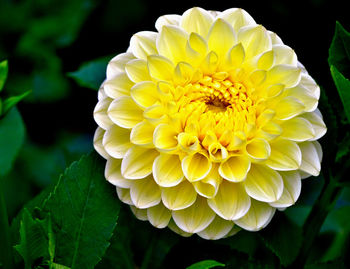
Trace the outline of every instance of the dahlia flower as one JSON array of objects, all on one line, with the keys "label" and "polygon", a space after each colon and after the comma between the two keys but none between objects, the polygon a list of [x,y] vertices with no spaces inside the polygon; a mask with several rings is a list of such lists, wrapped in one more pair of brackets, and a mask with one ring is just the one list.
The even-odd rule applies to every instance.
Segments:
[{"label": "dahlia flower", "polygon": [[156,21],[156,31],[141,31],[132,36],[127,52],[118,55],[111,60],[107,68],[107,77],[98,92],[98,102],[93,114],[98,126],[94,139],[95,149],[106,159],[105,178],[115,186],[119,199],[130,206],[137,218],[148,221],[157,228],[168,227],[185,237],[195,233],[206,239],[218,239],[232,235],[242,228],[251,231],[258,231],[269,223],[277,209],[284,209],[295,203],[301,191],[301,178],[319,175],[322,150],[317,140],[325,134],[326,128],[320,112],[317,108],[320,91],[319,87],[298,60],[294,51],[282,42],[276,34],[257,24],[245,10],[234,8],[219,12],[193,8],[180,15],[164,15]]}]

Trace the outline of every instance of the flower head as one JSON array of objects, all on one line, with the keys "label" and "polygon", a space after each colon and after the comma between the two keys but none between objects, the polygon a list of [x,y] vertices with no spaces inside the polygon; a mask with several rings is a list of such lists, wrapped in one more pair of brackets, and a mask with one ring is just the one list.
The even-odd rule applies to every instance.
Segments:
[{"label": "flower head", "polygon": [[245,10],[234,8],[219,12],[207,11],[200,8],[192,8],[181,15],[166,15],[159,18],[156,23],[157,32],[139,32],[132,37],[128,51],[113,58],[107,68],[107,78],[99,90],[99,100],[94,112],[95,119],[99,126],[95,134],[94,143],[96,150],[107,159],[105,174],[107,180],[116,186],[120,200],[130,205],[134,213],[139,219],[148,220],[158,228],[168,227],[184,236],[196,233],[205,239],[216,239],[232,235],[241,228],[251,231],[260,230],[268,224],[277,209],[289,207],[297,201],[301,188],[301,178],[319,174],[322,151],[317,141],[327,130],[317,107],[320,89],[297,59],[295,52],[283,43],[279,37],[256,23]]}]

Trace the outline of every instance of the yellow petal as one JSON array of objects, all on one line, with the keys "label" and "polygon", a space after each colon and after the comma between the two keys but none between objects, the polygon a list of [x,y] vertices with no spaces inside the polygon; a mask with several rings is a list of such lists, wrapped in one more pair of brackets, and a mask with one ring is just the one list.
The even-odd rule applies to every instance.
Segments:
[{"label": "yellow petal", "polygon": [[248,157],[244,156],[232,156],[224,162],[220,164],[219,171],[220,175],[227,180],[234,182],[239,182],[244,180],[250,168],[250,161]]},{"label": "yellow petal", "polygon": [[274,208],[269,205],[265,203],[253,200],[252,200],[250,209],[245,216],[240,219],[235,221],[236,224],[246,230],[251,231],[257,231],[267,226],[267,225],[271,220],[275,212],[275,208]]},{"label": "yellow petal", "polygon": [[166,25],[170,25],[179,26],[181,18],[181,16],[179,15],[174,14],[170,14],[168,15],[164,15],[158,18],[156,22],[155,26],[158,32],[160,32],[163,26]]},{"label": "yellow petal", "polygon": [[166,188],[162,188],[162,193],[161,193],[163,204],[170,210],[179,210],[184,209],[190,206],[195,202],[197,195],[197,194],[191,183],[187,181],[182,181],[181,183],[173,187]]},{"label": "yellow petal", "polygon": [[155,104],[145,109],[144,113],[143,114],[144,118],[156,125],[158,124],[165,123],[167,118],[167,113],[166,106],[165,108],[162,104],[156,103]]},{"label": "yellow petal", "polygon": [[285,64],[295,66],[297,66],[297,57],[294,51],[289,47],[285,45],[281,44],[275,45],[273,45],[273,49],[275,56],[275,65]]},{"label": "yellow petal", "polygon": [[286,172],[279,172],[282,177],[284,185],[284,187],[282,195],[277,201],[270,203],[271,206],[278,208],[283,208],[288,207],[294,204],[297,200],[300,194],[301,190],[301,178],[299,173],[295,171],[290,171]]},{"label": "yellow petal", "polygon": [[158,55],[152,55],[147,58],[149,72],[151,76],[155,79],[160,80],[171,80],[173,76],[175,66],[173,64],[170,60],[162,56]]},{"label": "yellow petal", "polygon": [[197,136],[187,133],[183,132],[179,134],[178,135],[178,142],[182,150],[188,153],[191,153],[198,152],[200,148],[200,144]]},{"label": "yellow petal", "polygon": [[104,135],[102,143],[107,153],[111,156],[118,159],[123,158],[128,149],[133,145],[130,142],[130,130],[122,128],[117,125],[112,125],[106,132]]},{"label": "yellow petal", "polygon": [[136,217],[138,219],[142,221],[146,221],[148,220],[147,213],[147,209],[140,209],[132,205],[130,206],[131,210]]},{"label": "yellow petal", "polygon": [[108,111],[108,115],[113,122],[121,127],[126,128],[132,128],[137,124],[143,120],[143,112],[129,96],[125,96],[114,100],[110,105]]},{"label": "yellow petal", "polygon": [[208,200],[208,204],[211,208],[217,214],[222,218],[229,220],[234,220],[238,219],[242,217],[246,214],[250,207],[250,198],[243,187],[240,183],[234,183],[226,181],[223,181],[220,186],[218,192],[214,198]]},{"label": "yellow petal", "polygon": [[186,44],[186,50],[187,56],[190,61],[191,65],[195,66],[199,64],[207,54],[208,50],[208,46],[207,43],[204,38],[200,35],[196,33],[191,33]]},{"label": "yellow petal", "polygon": [[284,171],[295,170],[300,167],[302,155],[299,146],[295,142],[287,140],[279,140],[277,141],[271,142],[270,147],[271,145],[271,153],[270,158],[266,161],[266,165],[267,165],[273,169]]},{"label": "yellow petal", "polygon": [[262,84],[265,81],[266,77],[266,71],[264,70],[258,70],[254,71],[249,77],[249,79],[253,84],[254,86],[258,86]]},{"label": "yellow petal", "polygon": [[320,95],[320,88],[312,77],[306,73],[302,73],[300,84],[301,86],[306,88],[316,99],[319,99]]},{"label": "yellow petal", "polygon": [[313,138],[309,140],[317,140],[324,136],[327,130],[326,126],[318,109],[317,108],[314,112],[306,113],[302,114],[301,116],[310,122],[313,128],[315,134]]},{"label": "yellow petal", "polygon": [[275,59],[275,55],[273,50],[269,50],[269,51],[263,53],[259,58],[257,64],[258,69],[264,70],[268,70],[274,65]]},{"label": "yellow petal", "polygon": [[232,8],[224,11],[222,13],[219,17],[223,18],[224,19],[229,23],[230,23],[235,31],[238,32],[241,27],[249,25],[254,25],[256,24],[253,18],[244,10],[240,8]]},{"label": "yellow petal", "polygon": [[278,102],[274,108],[274,109],[276,113],[275,117],[278,119],[284,120],[289,119],[302,113],[303,112],[305,107],[301,101],[291,96],[288,96],[284,98],[279,102]]},{"label": "yellow petal", "polygon": [[223,70],[228,70],[240,67],[244,61],[245,57],[245,52],[243,47],[241,43],[234,45],[228,52],[226,56],[225,61],[222,67]]},{"label": "yellow petal", "polygon": [[139,59],[135,59],[128,62],[125,67],[126,74],[127,74],[130,80],[136,83],[143,81],[149,81],[152,79],[151,78],[148,71],[147,62],[144,60]]},{"label": "yellow petal", "polygon": [[259,201],[266,202],[274,202],[278,200],[281,196],[283,191],[283,182],[282,178],[278,172],[264,165],[254,164],[251,168],[244,183],[245,189],[249,196]]},{"label": "yellow petal", "polygon": [[200,180],[206,177],[209,173],[211,169],[212,165],[212,164],[208,157],[204,154],[200,152],[194,153],[196,154],[186,156],[182,161],[182,169],[185,176],[190,182],[192,182]]},{"label": "yellow petal", "polygon": [[156,150],[152,149],[142,148],[138,146],[132,146],[126,153],[122,161],[121,170],[122,174],[125,178],[132,179],[140,179],[145,177],[151,174],[152,170],[153,160],[160,154]]},{"label": "yellow petal", "polygon": [[112,184],[118,187],[123,188],[130,188],[131,182],[131,181],[125,178],[121,175],[121,161],[120,159],[108,158],[107,161],[105,169],[105,178]]},{"label": "yellow petal", "polygon": [[211,223],[207,228],[197,234],[201,237],[208,240],[215,240],[220,239],[224,237],[230,232],[234,225],[233,221],[228,221],[223,219],[216,215],[214,219]]},{"label": "yellow petal", "polygon": [[268,32],[268,33],[271,39],[273,45],[283,45],[283,41],[281,39],[276,33],[269,31]]},{"label": "yellow petal", "polygon": [[254,138],[248,142],[246,146],[246,150],[249,156],[254,159],[259,160],[264,160],[268,158],[270,156],[271,150],[269,143],[264,139],[260,138]]},{"label": "yellow petal", "polygon": [[231,25],[230,25],[225,21],[222,19],[217,19],[210,28],[207,39],[209,50],[213,51],[219,56],[220,60],[223,60],[228,51],[235,45],[236,39],[234,31]]},{"label": "yellow petal", "polygon": [[194,71],[193,67],[189,64],[185,62],[179,62],[176,67],[175,69],[174,76],[174,83],[178,85],[185,85],[191,81],[194,73]]},{"label": "yellow petal", "polygon": [[283,84],[288,88],[294,87],[300,82],[301,76],[301,69],[290,65],[280,64],[281,65],[276,65],[269,70],[267,74],[267,76],[266,83],[271,84],[276,84],[278,83]]},{"label": "yellow petal", "polygon": [[135,57],[132,53],[126,52],[128,53],[122,53],[118,55],[111,59],[107,66],[107,70],[106,72],[107,76],[107,80],[109,80],[121,72],[124,72],[126,63],[136,58]]},{"label": "yellow petal", "polygon": [[129,205],[133,205],[133,203],[130,196],[130,189],[126,188],[121,188],[117,187],[116,189],[118,197],[122,202]]},{"label": "yellow petal", "polygon": [[305,106],[304,111],[308,112],[310,111],[314,111],[316,108],[318,104],[318,98],[317,98],[308,90],[300,83],[295,87],[287,89],[284,91],[284,95],[287,96],[291,96],[298,99]]},{"label": "yellow petal", "polygon": [[317,141],[313,142],[304,142],[299,144],[302,156],[302,160],[300,168],[303,171],[314,176],[318,176],[320,172],[321,166],[320,161],[321,163],[321,158],[320,154],[323,151],[319,152],[317,151],[321,148],[319,146],[318,149],[316,145]]},{"label": "yellow petal", "polygon": [[226,148],[219,143],[212,143],[208,148],[209,156],[211,161],[216,162],[220,162],[224,160],[228,157],[228,152]]},{"label": "yellow petal", "polygon": [[152,225],[158,228],[165,228],[168,224],[171,218],[171,211],[166,208],[163,204],[164,203],[159,203],[159,204],[153,207],[147,209],[147,213],[148,219]]},{"label": "yellow petal", "polygon": [[173,63],[177,64],[178,62],[186,60],[186,55],[185,50],[188,36],[189,35],[180,28],[176,26],[164,25],[161,30],[157,38],[157,48],[160,55],[170,59]]},{"label": "yellow petal", "polygon": [[264,27],[260,25],[256,25],[258,26],[248,26],[240,29],[238,33],[238,42],[241,42],[243,46],[245,51],[246,59],[249,59],[266,51],[271,50],[272,46],[270,37]]},{"label": "yellow petal", "polygon": [[94,110],[94,119],[98,125],[102,128],[106,130],[107,129],[114,124],[108,116],[107,112],[108,108],[112,101],[112,99],[107,97],[107,98],[100,100],[97,104]]},{"label": "yellow petal", "polygon": [[213,21],[213,18],[211,14],[207,11],[201,8],[197,7],[188,10],[182,15],[180,24],[183,29],[190,34],[190,33],[194,32],[204,37],[206,36],[208,32]]},{"label": "yellow petal", "polygon": [[145,209],[156,205],[160,203],[161,199],[161,192],[159,187],[154,181],[152,177],[148,177],[146,178],[137,180],[133,181],[133,182],[130,189],[130,196],[133,203],[137,208]]},{"label": "yellow petal", "polygon": [[179,228],[176,224],[173,219],[171,219],[168,225],[169,229],[178,234],[184,237],[189,237],[193,234],[192,233],[188,233]]},{"label": "yellow petal", "polygon": [[142,31],[133,35],[130,41],[130,48],[133,54],[138,58],[146,60],[149,55],[157,54],[156,41],[158,34],[154,32],[147,31]]},{"label": "yellow petal", "polygon": [[308,140],[314,137],[315,136],[315,132],[310,122],[305,119],[301,117],[295,117],[293,118],[282,122],[281,127],[283,130],[281,137],[291,140],[296,141],[303,141]]},{"label": "yellow petal", "polygon": [[144,147],[150,148],[154,147],[153,142],[153,136],[154,128],[155,128],[152,124],[145,120],[145,121],[139,123],[135,126],[133,128],[130,134],[130,142],[136,145],[138,145]]},{"label": "yellow petal", "polygon": [[176,132],[172,126],[165,124],[161,124],[156,127],[156,128],[153,135],[153,142],[155,146],[158,150],[167,152],[175,150],[177,148],[178,142],[177,138],[178,132]]},{"label": "yellow petal", "polygon": [[110,158],[109,157],[108,153],[105,150],[104,146],[102,144],[102,140],[105,133],[105,130],[99,127],[98,127],[95,132],[93,142],[94,140],[94,147],[97,152],[103,157],[106,159]]},{"label": "yellow petal", "polygon": [[195,203],[189,207],[185,209],[174,211],[172,213],[173,218],[178,227],[184,231],[190,233],[197,233],[205,229],[214,220],[215,214],[209,207],[205,198],[198,197]]},{"label": "yellow petal", "polygon": [[109,97],[114,99],[122,96],[126,96],[130,95],[130,90],[131,88],[134,84],[129,78],[126,73],[122,72],[117,75],[111,79],[104,82],[104,90],[105,92]]},{"label": "yellow petal", "polygon": [[153,176],[158,185],[162,187],[172,187],[177,185],[183,180],[184,176],[181,167],[181,163],[178,155],[168,154],[161,153],[155,160],[153,164]]},{"label": "yellow petal", "polygon": [[199,181],[193,182],[193,185],[198,194],[202,195],[204,197],[208,198],[212,198],[216,195],[220,185],[222,181],[222,179],[218,172],[218,164],[214,164],[216,165],[213,165],[211,170],[209,174],[203,179]]}]

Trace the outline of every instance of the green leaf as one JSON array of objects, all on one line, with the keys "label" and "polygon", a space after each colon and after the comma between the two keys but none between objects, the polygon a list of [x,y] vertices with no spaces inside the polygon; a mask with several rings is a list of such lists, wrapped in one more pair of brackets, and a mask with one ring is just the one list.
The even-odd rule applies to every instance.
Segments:
[{"label": "green leaf", "polygon": [[[5,61],[0,62],[0,93],[3,89],[4,85],[5,84],[8,73],[8,64],[7,60],[3,60]],[[1,109],[0,111],[1,113]]]},{"label": "green leaf", "polygon": [[103,57],[105,58],[101,58],[85,63],[82,64],[77,71],[68,73],[68,76],[74,79],[77,83],[79,85],[83,87],[86,87],[91,89],[98,90],[101,84],[105,78],[106,76],[106,67],[110,59],[110,57]]},{"label": "green leaf", "polygon": [[12,96],[4,100],[3,104],[3,108],[2,113],[5,114],[13,107],[19,102],[31,93],[31,91],[27,91],[22,94],[16,96]]},{"label": "green leaf", "polygon": [[335,34],[334,35],[329,51],[329,56],[328,61],[330,66],[335,66],[341,73],[345,74],[349,74],[350,68],[350,35],[343,27],[339,22],[336,22]]},{"label": "green leaf", "polygon": [[276,218],[271,226],[271,224],[259,234],[262,238],[266,245],[280,260],[282,265],[286,266],[291,264],[297,256],[302,242],[302,229],[292,222],[283,214],[279,214],[278,220]]},{"label": "green leaf", "polygon": [[339,260],[336,260],[332,261],[319,263],[311,264],[305,266],[305,269],[332,269],[336,268],[339,269],[343,269],[347,268],[344,263],[344,261]]},{"label": "green leaf", "polygon": [[339,94],[341,100],[343,104],[344,110],[348,120],[349,123],[350,121],[350,81],[346,78],[339,71],[333,64],[331,67],[331,73],[335,84]]},{"label": "green leaf", "polygon": [[45,219],[44,221],[36,219],[34,220],[28,210],[25,209],[23,215],[21,222],[20,231],[20,238],[21,236],[20,244],[16,245],[15,248],[23,258],[25,264],[25,268],[31,268],[37,259],[42,258],[48,259],[49,255],[48,250],[48,245],[47,230],[45,226],[47,227],[47,222]]},{"label": "green leaf", "polygon": [[114,188],[107,183],[104,177],[104,163],[98,155],[94,152],[82,157],[79,161],[72,164],[60,178],[53,192],[43,206],[43,211],[51,213],[53,224],[53,229],[56,239],[56,249],[55,262],[73,268],[93,268],[101,259],[107,248],[114,229],[116,225],[120,207],[120,203],[115,194]]},{"label": "green leaf", "polygon": [[214,260],[204,260],[191,265],[192,266],[187,267],[187,269],[210,269],[216,267],[224,267],[225,265],[221,263]]},{"label": "green leaf", "polygon": [[0,177],[8,173],[12,166],[14,160],[23,142],[25,135],[25,129],[23,121],[21,116],[17,109],[14,108],[8,112],[3,118],[0,118]]}]

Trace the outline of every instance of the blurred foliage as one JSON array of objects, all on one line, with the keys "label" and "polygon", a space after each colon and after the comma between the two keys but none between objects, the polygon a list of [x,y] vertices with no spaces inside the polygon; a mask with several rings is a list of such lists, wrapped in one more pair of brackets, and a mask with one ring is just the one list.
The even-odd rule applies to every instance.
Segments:
[{"label": "blurred foliage", "polygon": [[[225,264],[225,268],[299,268],[297,263],[309,235],[303,232],[314,215],[321,214],[326,219],[316,234],[304,268],[348,268],[350,264],[347,254],[350,250],[350,187],[347,171],[350,147],[349,107],[350,47],[349,35],[340,23],[336,23],[336,31],[332,42],[332,31],[335,20],[340,20],[347,29],[348,10],[343,2],[325,0],[295,1],[291,3],[273,0],[268,3],[260,1],[211,2],[203,8],[221,10],[235,6],[245,8],[257,21],[281,36],[285,43],[295,49],[301,61],[322,87],[320,107],[328,128],[327,135],[321,141],[324,151],[324,161],[328,166],[323,175],[303,181],[302,195],[294,207],[278,213],[267,228],[257,233],[242,231],[232,237],[215,241],[207,241],[195,236],[188,238],[179,237],[168,229],[157,230],[148,223],[137,220],[125,205],[119,206],[113,187],[104,183],[102,167],[94,153],[73,164],[60,178],[66,167],[92,150],[92,136],[96,126],[92,117],[93,108],[96,103],[96,93],[85,88],[97,90],[105,75],[106,64],[111,57],[126,50],[132,33],[143,30],[154,30],[154,22],[161,14],[180,13],[199,3],[194,1],[177,1],[175,5],[157,5],[152,2],[137,0],[122,1],[106,0],[0,0],[0,179],[3,186],[11,228],[13,254],[17,268],[93,268],[169,268],[211,268]],[[326,201],[331,205],[324,208],[319,204],[329,183],[330,172],[337,193]],[[78,215],[86,205],[87,215]],[[327,49],[331,43],[327,64]]]}]

